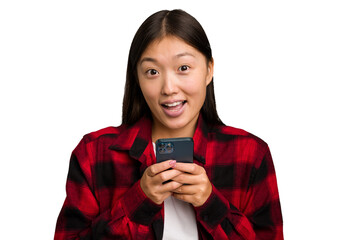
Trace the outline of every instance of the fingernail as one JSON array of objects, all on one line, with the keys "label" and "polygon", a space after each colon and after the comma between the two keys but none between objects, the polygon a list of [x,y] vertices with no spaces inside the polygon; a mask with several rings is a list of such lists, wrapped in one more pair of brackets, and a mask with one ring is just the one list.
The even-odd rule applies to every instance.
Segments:
[{"label": "fingernail", "polygon": [[175,166],[176,162],[176,160],[171,160],[169,163],[170,166],[173,167]]}]

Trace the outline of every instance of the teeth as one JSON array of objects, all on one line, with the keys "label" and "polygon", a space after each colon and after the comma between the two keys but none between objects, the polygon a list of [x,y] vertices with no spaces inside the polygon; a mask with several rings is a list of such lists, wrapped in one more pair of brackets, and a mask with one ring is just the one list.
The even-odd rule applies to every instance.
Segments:
[{"label": "teeth", "polygon": [[169,104],[164,104],[165,106],[170,107],[178,106],[178,105],[182,104],[182,101],[178,101],[180,102],[176,102]]}]

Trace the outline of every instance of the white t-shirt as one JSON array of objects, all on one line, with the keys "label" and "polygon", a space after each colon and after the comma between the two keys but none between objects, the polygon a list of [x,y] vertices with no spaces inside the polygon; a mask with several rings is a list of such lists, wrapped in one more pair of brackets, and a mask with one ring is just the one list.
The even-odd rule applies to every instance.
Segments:
[{"label": "white t-shirt", "polygon": [[[194,210],[191,204],[177,199],[171,196],[164,200],[164,225],[163,240],[198,240],[198,236],[197,225]],[[154,149],[155,151],[155,143],[153,143]]]}]

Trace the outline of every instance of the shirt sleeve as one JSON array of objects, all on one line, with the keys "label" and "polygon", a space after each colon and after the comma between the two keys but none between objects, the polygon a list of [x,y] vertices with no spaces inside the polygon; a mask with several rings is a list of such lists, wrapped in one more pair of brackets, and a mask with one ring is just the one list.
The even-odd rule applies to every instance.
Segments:
[{"label": "shirt sleeve", "polygon": [[151,225],[156,215],[160,213],[162,206],[154,203],[146,197],[142,190],[138,181],[121,196],[110,208],[100,212],[100,208],[98,199],[94,189],[94,177],[92,173],[91,165],[94,158],[90,144],[86,144],[84,138],[72,153],[66,185],[66,198],[57,221],[54,240],[71,239],[100,239],[129,239],[148,238],[151,234]]},{"label": "shirt sleeve", "polygon": [[238,239],[253,240],[257,239],[276,240],[283,240],[283,224],[277,184],[273,162],[268,147],[265,155],[261,158],[261,162],[258,167],[254,166],[251,172],[248,187],[241,202],[247,203],[242,209],[237,208],[227,200],[219,190],[214,186],[211,194],[205,204],[200,207],[195,208],[197,219],[201,226],[201,234],[203,239]]}]

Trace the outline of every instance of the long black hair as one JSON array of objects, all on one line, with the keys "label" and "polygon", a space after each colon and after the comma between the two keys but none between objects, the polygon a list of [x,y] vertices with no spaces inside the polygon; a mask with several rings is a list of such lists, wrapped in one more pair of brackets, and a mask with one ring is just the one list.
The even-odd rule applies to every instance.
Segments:
[{"label": "long black hair", "polygon": [[[137,65],[141,56],[149,44],[155,40],[165,36],[175,36],[181,39],[202,53],[206,57],[208,64],[213,61],[211,47],[205,32],[199,22],[189,14],[182,10],[163,10],[153,14],[144,21],[136,33],[132,42],[129,53],[126,80],[123,104],[122,123],[132,125],[145,115],[151,116],[151,112],[143,96],[139,83],[137,73]],[[224,125],[217,114],[214,90],[214,78],[206,88],[206,97],[203,105],[200,111],[204,119],[208,124],[215,125]]]}]

